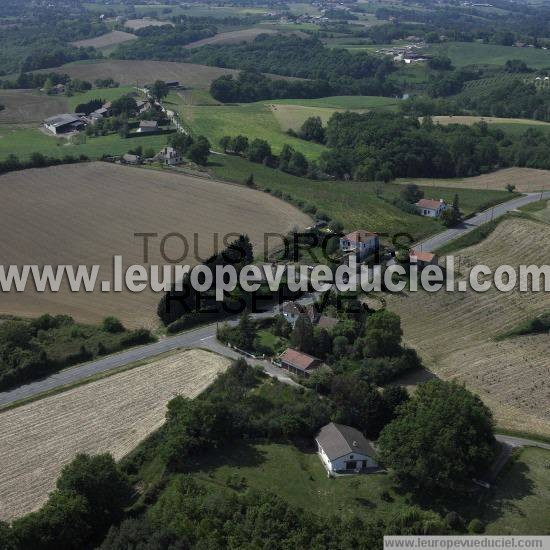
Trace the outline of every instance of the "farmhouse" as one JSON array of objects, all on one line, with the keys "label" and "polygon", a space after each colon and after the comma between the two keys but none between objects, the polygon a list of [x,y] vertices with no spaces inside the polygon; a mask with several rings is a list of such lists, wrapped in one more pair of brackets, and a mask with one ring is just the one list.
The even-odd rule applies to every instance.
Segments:
[{"label": "farmhouse", "polygon": [[159,153],[155,158],[161,161],[166,165],[175,165],[181,163],[183,159],[181,155],[173,148],[169,146],[165,146]]},{"label": "farmhouse", "polygon": [[412,263],[417,263],[420,267],[424,267],[428,265],[438,265],[438,259],[439,259],[437,255],[429,252],[424,252],[418,251],[411,249],[409,253],[409,261]]},{"label": "farmhouse", "polygon": [[311,322],[314,323],[318,320],[318,315],[313,305],[303,306],[296,302],[288,301],[290,302],[285,302],[281,305],[280,310],[283,315],[288,322],[293,326],[294,326],[299,317],[302,316],[308,317]]},{"label": "farmhouse", "polygon": [[169,88],[178,88],[180,85],[179,81],[175,80],[171,80],[173,81],[167,81],[165,82],[166,84]]},{"label": "farmhouse", "polygon": [[146,121],[141,121],[138,129],[137,132],[140,133],[154,132],[158,131],[158,122],[156,121],[150,121],[144,120]]},{"label": "farmhouse", "polygon": [[416,204],[417,209],[421,215],[429,217],[438,217],[447,209],[447,205],[443,199],[438,200],[430,199],[420,199]]},{"label": "farmhouse", "polygon": [[378,466],[374,459],[375,451],[371,443],[356,428],[331,422],[323,427],[315,439],[320,457],[329,475],[336,473],[356,473],[365,472]]},{"label": "farmhouse", "polygon": [[379,248],[379,238],[378,234],[362,230],[358,230],[344,236],[340,240],[340,249],[342,253],[349,254],[355,254],[356,260],[361,261],[378,250]]},{"label": "farmhouse", "polygon": [[45,128],[54,134],[58,134],[66,132],[76,131],[83,128],[84,124],[80,118],[73,114],[61,114],[48,118],[43,121]]},{"label": "farmhouse", "polygon": [[281,367],[287,370],[291,373],[303,376],[310,376],[311,372],[322,366],[323,362],[319,359],[291,348],[288,348],[279,356]]}]

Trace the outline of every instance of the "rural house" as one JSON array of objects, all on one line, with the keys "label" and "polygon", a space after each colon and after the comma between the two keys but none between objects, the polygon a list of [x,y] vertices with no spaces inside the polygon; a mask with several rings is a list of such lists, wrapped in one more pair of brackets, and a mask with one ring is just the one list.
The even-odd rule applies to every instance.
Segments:
[{"label": "rural house", "polygon": [[73,114],[61,114],[45,119],[43,122],[45,128],[54,134],[58,134],[63,133],[81,130],[84,126],[84,124],[80,118]]},{"label": "rural house", "polygon": [[438,217],[447,209],[447,205],[443,199],[438,200],[430,199],[422,199],[415,204],[419,212],[422,216],[433,217]]},{"label": "rural house", "polygon": [[361,261],[370,255],[376,252],[379,248],[379,238],[378,234],[362,230],[358,230],[344,236],[340,240],[340,252],[347,254],[355,254],[356,260]]},{"label": "rural house", "polygon": [[429,252],[424,252],[418,251],[411,249],[409,253],[409,261],[412,263],[417,263],[419,267],[424,267],[428,265],[438,265],[438,261],[439,259],[437,255]]},{"label": "rural house", "polygon": [[313,306],[314,305],[303,306],[297,302],[289,301],[283,303],[280,308],[281,313],[285,318],[293,327],[300,316],[304,316],[308,317],[311,322],[314,323],[318,320],[318,314]]},{"label": "rural house", "polygon": [[166,145],[159,153],[155,158],[161,161],[166,165],[175,165],[181,163],[183,159],[181,155],[172,147]]},{"label": "rural house", "polygon": [[378,464],[374,461],[375,451],[371,443],[356,428],[331,422],[323,427],[315,439],[319,455],[329,475],[336,473],[359,473],[378,468]]},{"label": "rural house", "polygon": [[281,367],[289,371],[290,373],[302,376],[309,376],[311,372],[322,366],[323,362],[319,359],[291,348],[287,348],[279,357]]},{"label": "rural house", "polygon": [[138,133],[157,132],[159,128],[158,127],[158,122],[156,121],[151,121],[143,120],[145,121],[141,121],[139,127],[137,131]]}]

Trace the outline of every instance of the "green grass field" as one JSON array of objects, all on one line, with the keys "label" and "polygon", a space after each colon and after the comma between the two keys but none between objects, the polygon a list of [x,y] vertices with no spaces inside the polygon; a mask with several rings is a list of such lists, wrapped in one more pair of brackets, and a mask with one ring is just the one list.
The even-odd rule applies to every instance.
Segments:
[{"label": "green grass field", "polygon": [[112,101],[124,95],[131,93],[137,93],[135,87],[131,86],[121,86],[117,88],[95,88],[86,92],[77,94],[68,98],[68,103],[70,112],[74,112],[75,107],[79,104],[85,103],[95,99],[102,99],[106,101]]},{"label": "green grass field", "polygon": [[[360,182],[318,181],[295,177],[277,170],[251,163],[242,158],[228,155],[211,158],[211,169],[215,175],[232,181],[243,182],[251,172],[259,188],[277,190],[289,195],[294,199],[313,204],[321,211],[342,222],[347,230],[363,229],[380,232],[386,232],[392,235],[401,232],[408,232],[417,240],[444,230],[442,224],[436,220],[407,213],[389,203],[390,200],[398,196],[402,187],[398,184],[381,184]],[[458,193],[462,211],[467,215],[480,209],[488,203],[509,200],[510,194],[505,191],[485,191],[465,189],[454,189],[450,187],[424,187],[426,197],[443,198],[448,201],[452,201],[454,194]]]},{"label": "green grass field", "polygon": [[180,94],[171,93],[165,102],[168,108],[179,111],[185,123],[195,134],[207,136],[215,149],[219,149],[219,140],[224,136],[242,134],[251,139],[258,138],[267,140],[271,145],[275,153],[279,153],[284,144],[289,144],[311,159],[317,158],[326,148],[322,145],[297,139],[286,134],[285,130],[291,127],[297,129],[309,116],[320,116],[325,124],[335,110],[354,109],[358,110],[383,109],[395,109],[398,99],[374,96],[337,96],[317,99],[264,101],[255,103],[225,105],[217,104],[206,91],[198,94],[192,92],[184,92]]},{"label": "green grass field", "polygon": [[[301,140],[285,134],[268,106],[262,103],[253,103],[249,104],[214,106],[198,106],[184,105],[174,106],[181,114],[184,121],[192,130],[194,134],[207,136],[214,148],[219,150],[219,140],[226,135],[234,136],[240,134],[247,136],[250,140],[258,138],[267,140],[276,154],[280,152],[284,144],[289,144],[311,159],[317,158],[326,148],[321,145]],[[169,102],[165,102],[169,108]]]},{"label": "green grass field", "polygon": [[448,42],[444,43],[430,45],[425,52],[437,55],[444,55],[449,57],[454,65],[458,67],[470,65],[504,65],[507,60],[514,59],[518,59],[526,62],[528,66],[535,68],[543,68],[550,67],[550,51],[546,50],[531,48],[519,48],[511,46],[504,46],[489,44],[484,44],[477,42]]},{"label": "green grass field", "polygon": [[[398,495],[392,491],[392,483],[387,474],[374,474],[366,476],[352,476],[335,479],[328,479],[326,472],[317,454],[312,451],[302,451],[291,445],[277,444],[254,444],[236,443],[232,448],[226,449],[223,458],[214,453],[201,462],[200,469],[192,474],[205,484],[231,486],[241,481],[249,488],[273,492],[285,499],[291,504],[317,514],[325,516],[336,515],[343,517],[360,514],[388,518],[399,513],[401,507],[406,506],[405,497]],[[391,496],[391,502],[386,502],[381,497],[381,493],[388,491]]]},{"label": "green grass field", "polygon": [[97,159],[104,155],[121,155],[140,145],[145,149],[150,147],[157,151],[161,149],[167,142],[167,135],[148,136],[124,139],[117,134],[98,137],[85,137],[85,142],[77,145],[68,142],[66,138],[47,135],[38,128],[22,128],[10,126],[3,126],[0,130],[0,160],[4,160],[9,154],[16,154],[20,160],[27,160],[35,151],[51,157],[60,158],[66,155],[77,156],[83,154],[92,159]]}]

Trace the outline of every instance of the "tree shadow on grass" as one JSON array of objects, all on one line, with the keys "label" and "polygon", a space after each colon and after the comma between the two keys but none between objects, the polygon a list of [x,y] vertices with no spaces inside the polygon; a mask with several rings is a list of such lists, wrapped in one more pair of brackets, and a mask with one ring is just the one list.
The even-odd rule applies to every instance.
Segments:
[{"label": "tree shadow on grass", "polygon": [[236,468],[247,467],[257,467],[265,462],[265,452],[260,450],[250,442],[240,440],[232,443],[230,447],[221,448],[216,452],[208,452],[201,456],[195,458],[189,462],[187,469],[187,473],[196,473],[200,472],[209,473],[223,466],[236,467]]},{"label": "tree shadow on grass", "polygon": [[[529,468],[525,463],[512,459],[511,463],[504,469],[490,489],[481,488],[473,484],[468,492],[464,494],[435,495],[418,491],[410,491],[410,502],[424,509],[431,509],[443,516],[452,511],[457,512],[467,521],[476,518],[480,519],[486,524],[493,522],[511,511],[519,515],[525,515],[516,503],[527,496],[534,494],[534,483],[528,476]],[[396,492],[403,495],[407,494],[407,489],[397,487]]]}]

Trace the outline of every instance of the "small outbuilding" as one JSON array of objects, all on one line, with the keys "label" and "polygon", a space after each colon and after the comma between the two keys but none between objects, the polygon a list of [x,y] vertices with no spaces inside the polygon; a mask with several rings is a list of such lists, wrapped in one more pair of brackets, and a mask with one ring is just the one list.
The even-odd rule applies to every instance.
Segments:
[{"label": "small outbuilding", "polygon": [[153,121],[143,120],[145,121],[141,121],[139,127],[137,131],[139,133],[144,133],[157,132],[159,128],[158,126],[158,122],[157,121]]},{"label": "small outbuilding", "polygon": [[315,439],[319,455],[329,475],[336,473],[364,473],[370,470],[377,469],[378,465],[374,459],[376,453],[372,443],[368,441],[360,431],[352,427],[331,422],[323,427]]},{"label": "small outbuilding", "polygon": [[287,348],[279,357],[281,367],[296,375],[308,377],[311,373],[323,365],[323,362],[317,358],[291,348]]}]

